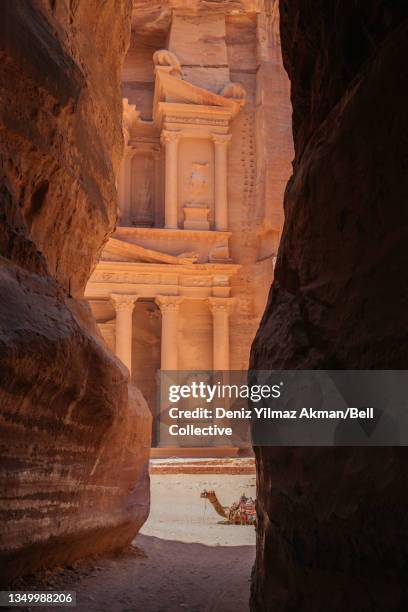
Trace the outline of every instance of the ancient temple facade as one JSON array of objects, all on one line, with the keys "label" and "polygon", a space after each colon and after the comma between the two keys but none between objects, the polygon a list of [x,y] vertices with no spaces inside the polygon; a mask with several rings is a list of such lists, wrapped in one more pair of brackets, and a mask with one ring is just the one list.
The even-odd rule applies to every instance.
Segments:
[{"label": "ancient temple facade", "polygon": [[260,9],[257,2],[242,2],[239,11],[228,2],[220,2],[213,8],[202,8],[200,2],[173,1],[166,4],[166,8],[134,13],[130,46],[123,72],[123,124],[125,151],[118,180],[118,225],[90,279],[86,292],[104,339],[130,371],[132,381],[142,390],[154,415],[153,445],[169,444],[161,438],[157,401],[157,371],[162,370],[246,370],[251,343],[267,300],[283,219],[282,202],[285,181],[289,175],[292,152],[288,82],[281,66],[277,18]]}]

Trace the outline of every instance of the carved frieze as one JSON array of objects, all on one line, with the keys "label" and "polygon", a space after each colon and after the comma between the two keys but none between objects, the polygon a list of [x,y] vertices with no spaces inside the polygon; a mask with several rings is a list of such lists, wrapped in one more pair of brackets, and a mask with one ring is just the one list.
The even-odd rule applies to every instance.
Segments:
[{"label": "carved frieze", "polygon": [[208,126],[212,126],[229,127],[229,121],[220,119],[211,119],[202,117],[182,116],[166,116],[166,122],[170,123],[185,124],[204,125]]},{"label": "carved frieze", "polygon": [[218,276],[214,276],[212,280],[212,284],[215,286],[229,286],[229,280],[228,276],[220,275],[216,275]]},{"label": "carved frieze", "polygon": [[107,272],[95,271],[90,280],[91,283],[124,283],[146,285],[153,284],[178,285],[178,275],[141,274],[129,272],[122,272],[119,270],[116,272]]},{"label": "carved frieze", "polygon": [[196,286],[207,287],[211,287],[212,283],[212,281],[211,277],[207,276],[186,276],[181,279],[181,284],[184,286],[191,286],[198,287]]}]

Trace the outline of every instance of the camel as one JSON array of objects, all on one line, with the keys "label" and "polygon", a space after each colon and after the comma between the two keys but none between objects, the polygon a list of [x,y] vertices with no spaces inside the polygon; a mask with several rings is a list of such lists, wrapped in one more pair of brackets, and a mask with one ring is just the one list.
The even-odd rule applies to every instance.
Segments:
[{"label": "camel", "polygon": [[226,519],[225,524],[244,525],[256,525],[256,501],[250,497],[246,497],[244,493],[238,502],[234,502],[231,506],[224,506],[220,503],[214,490],[208,491],[204,489],[200,495],[201,498],[208,499],[218,514],[225,519]]}]

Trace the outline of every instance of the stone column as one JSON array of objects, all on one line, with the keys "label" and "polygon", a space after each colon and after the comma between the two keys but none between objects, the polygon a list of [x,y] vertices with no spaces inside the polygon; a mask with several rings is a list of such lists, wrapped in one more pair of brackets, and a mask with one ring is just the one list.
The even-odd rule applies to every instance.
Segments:
[{"label": "stone column", "polygon": [[[162,316],[161,358],[161,371],[177,371],[178,367],[177,335],[178,327],[178,313],[182,298],[175,296],[156,296],[156,302],[160,308]],[[178,437],[170,435],[169,426],[176,422],[169,418],[168,410],[170,406],[168,399],[169,384],[179,383],[176,376],[167,376],[162,374],[161,381],[161,386],[160,405],[159,410],[160,414],[159,431],[159,446],[178,446]]]},{"label": "stone column", "polygon": [[121,164],[118,179],[118,190],[119,224],[123,226],[129,225],[130,221],[131,205],[132,194],[131,191],[131,180],[132,176],[131,169],[132,162],[135,152],[133,148],[126,146],[124,155]]},{"label": "stone column", "polygon": [[213,319],[213,370],[229,370],[230,366],[229,328],[229,316],[233,302],[232,298],[218,298],[214,297],[208,299],[209,304]]},{"label": "stone column", "polygon": [[152,155],[154,163],[154,223],[155,227],[161,227],[161,197],[162,189],[160,167],[160,150],[156,149],[153,149]]},{"label": "stone column", "polygon": [[176,371],[178,367],[177,334],[178,324],[178,313],[182,298],[178,296],[156,296],[156,302],[160,308],[162,316],[161,356],[161,370]]},{"label": "stone column", "polygon": [[135,303],[138,297],[137,295],[115,294],[115,293],[110,296],[116,312],[116,330],[115,351],[117,356],[127,367],[131,375],[132,349],[132,316]]},{"label": "stone column", "polygon": [[228,170],[228,164],[227,153],[228,145],[231,139],[231,135],[219,135],[213,134],[212,138],[213,138],[215,150],[215,229],[221,231],[228,231],[228,196],[227,192]]},{"label": "stone column", "polygon": [[178,228],[178,144],[180,136],[180,132],[174,132],[167,130],[162,130],[161,140],[165,145],[165,228]]}]

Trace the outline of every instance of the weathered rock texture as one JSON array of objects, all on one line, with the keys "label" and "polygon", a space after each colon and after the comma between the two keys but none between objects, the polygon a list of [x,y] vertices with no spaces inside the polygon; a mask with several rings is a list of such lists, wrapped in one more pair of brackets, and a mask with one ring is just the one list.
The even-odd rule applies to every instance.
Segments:
[{"label": "weathered rock texture", "polygon": [[[408,216],[408,117],[407,113],[408,73],[406,58],[408,43],[407,5],[403,2],[332,2],[280,0],[283,59],[292,83],[295,150],[294,174],[287,187],[285,202],[286,219],[273,283],[266,311],[252,349],[252,366],[258,368],[408,368],[408,282],[407,261]],[[257,559],[254,570],[252,605],[253,610],[401,610],[407,608],[408,476],[408,454],[405,449],[391,448],[283,449],[257,448],[259,530]]]},{"label": "weathered rock texture", "polygon": [[85,284],[105,240],[113,228],[116,217],[115,174],[122,150],[120,83],[120,70],[130,34],[130,1],[44,2],[7,0],[1,4],[0,32],[1,140],[0,211],[0,381],[1,533],[0,548],[2,581],[42,565],[70,560],[88,553],[119,548],[129,541],[146,518],[149,504],[147,462],[149,450],[150,415],[142,397],[135,387],[128,391],[126,371],[108,350],[100,337],[86,302],[81,300]]}]

